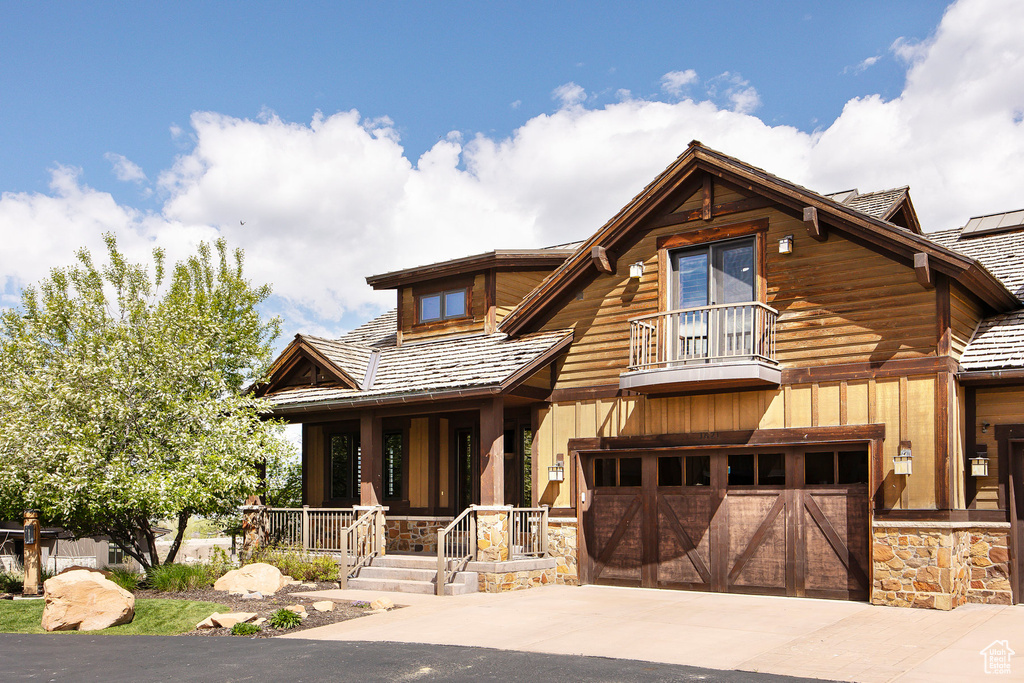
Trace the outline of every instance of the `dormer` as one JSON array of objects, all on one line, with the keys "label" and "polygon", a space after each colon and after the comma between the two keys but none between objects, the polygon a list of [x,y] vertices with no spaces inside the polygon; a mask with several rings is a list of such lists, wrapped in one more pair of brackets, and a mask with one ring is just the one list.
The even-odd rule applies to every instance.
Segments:
[{"label": "dormer", "polygon": [[498,250],[429,265],[416,267],[368,277],[366,282],[376,290],[395,289],[397,297],[397,344],[401,344],[444,337],[495,333],[501,320],[574,251],[573,245],[562,245],[557,247],[527,250]]}]

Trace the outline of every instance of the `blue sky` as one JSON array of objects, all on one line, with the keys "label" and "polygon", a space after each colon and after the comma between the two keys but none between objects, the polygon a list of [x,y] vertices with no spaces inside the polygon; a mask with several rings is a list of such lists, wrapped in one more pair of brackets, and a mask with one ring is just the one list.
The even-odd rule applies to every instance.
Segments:
[{"label": "blue sky", "polygon": [[75,246],[98,247],[103,230],[112,230],[140,259],[153,243],[184,255],[197,240],[223,235],[246,250],[253,278],[273,282],[277,294],[269,309],[285,317],[285,330],[336,334],[387,308],[391,299],[362,285],[365,275],[498,247],[537,246],[581,238],[595,229],[695,138],[822,192],[858,186],[864,191],[909,183],[928,230],[955,227],[972,214],[1024,207],[1018,171],[1004,172],[1024,145],[1018,124],[1024,110],[1024,53],[1013,28],[1024,24],[1020,4],[1006,0],[962,0],[949,10],[940,2],[388,3],[4,3],[0,17],[0,236],[9,247],[0,259],[4,303],[12,304],[21,286],[45,275],[47,267],[68,261]]}]

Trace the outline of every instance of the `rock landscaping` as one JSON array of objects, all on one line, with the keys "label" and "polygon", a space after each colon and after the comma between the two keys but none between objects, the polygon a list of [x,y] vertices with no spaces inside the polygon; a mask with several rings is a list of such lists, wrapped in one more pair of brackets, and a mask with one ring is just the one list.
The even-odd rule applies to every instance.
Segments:
[{"label": "rock landscaping", "polygon": [[131,622],[134,617],[135,599],[133,595],[105,577],[101,572],[80,569],[62,573],[47,580],[44,584],[45,605],[42,617],[42,627],[48,631],[64,631],[69,630],[92,631]]}]

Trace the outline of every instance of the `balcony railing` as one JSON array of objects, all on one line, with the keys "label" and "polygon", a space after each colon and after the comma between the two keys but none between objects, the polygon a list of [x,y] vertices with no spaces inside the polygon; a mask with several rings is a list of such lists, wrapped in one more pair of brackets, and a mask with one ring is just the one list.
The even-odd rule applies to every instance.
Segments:
[{"label": "balcony railing", "polygon": [[778,311],[760,302],[731,303],[676,310],[642,316],[630,320],[630,345],[629,372],[660,369],[693,364],[720,363],[744,360],[760,361],[775,364],[775,331]]}]

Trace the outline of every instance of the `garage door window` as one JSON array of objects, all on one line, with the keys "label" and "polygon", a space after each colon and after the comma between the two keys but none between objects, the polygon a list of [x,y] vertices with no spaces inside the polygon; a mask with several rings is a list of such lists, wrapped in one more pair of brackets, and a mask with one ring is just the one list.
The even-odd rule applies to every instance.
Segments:
[{"label": "garage door window", "polygon": [[828,451],[806,452],[805,457],[805,484],[809,486],[824,485],[843,485],[868,483],[868,455],[866,451],[858,451],[844,450],[842,451]]},{"label": "garage door window", "polygon": [[786,485],[785,468],[785,455],[778,453],[756,454],[732,454],[728,456],[728,486],[782,486]]},{"label": "garage door window", "polygon": [[662,456],[658,458],[658,486],[663,487],[700,486],[710,486],[710,456],[704,455],[696,455],[694,456]]},{"label": "garage door window", "polygon": [[599,487],[638,487],[642,485],[642,459],[637,457],[629,458],[598,458],[594,460],[594,486]]}]

